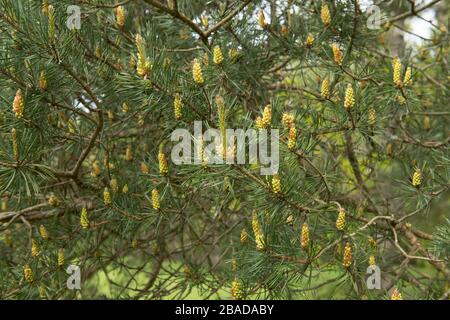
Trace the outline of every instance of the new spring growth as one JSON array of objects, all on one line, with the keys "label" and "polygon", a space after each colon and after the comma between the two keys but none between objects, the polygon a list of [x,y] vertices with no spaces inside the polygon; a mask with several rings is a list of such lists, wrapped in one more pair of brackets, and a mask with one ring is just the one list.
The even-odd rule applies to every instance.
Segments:
[{"label": "new spring growth", "polygon": [[368,110],[368,120],[367,120],[369,125],[373,127],[375,125],[376,121],[376,112],[374,108],[373,107],[369,107]]},{"label": "new spring growth", "polygon": [[201,20],[201,22],[204,28],[208,28],[209,24],[209,22],[207,16],[204,14],[202,14],[200,18]]},{"label": "new spring growth", "polygon": [[344,249],[343,260],[343,265],[345,268],[349,268],[351,266],[352,262],[352,249],[350,245],[351,244],[347,242]]},{"label": "new spring growth", "polygon": [[341,208],[339,210],[338,216],[336,222],[336,226],[337,230],[341,231],[344,230],[346,222],[346,214],[345,209]]},{"label": "new spring growth", "polygon": [[43,0],[42,3],[42,12],[44,15],[48,15],[49,1],[47,0]]},{"label": "new spring growth", "polygon": [[16,92],[15,97],[13,103],[13,111],[15,115],[15,117],[20,119],[21,118],[23,117],[24,107],[24,101],[21,89],[18,89]]},{"label": "new spring growth", "polygon": [[313,35],[312,34],[308,34],[307,38],[306,39],[305,43],[307,47],[311,47],[314,43],[315,40]]},{"label": "new spring growth", "polygon": [[141,162],[140,169],[143,174],[148,174],[149,172],[149,168],[145,162]]},{"label": "new spring growth", "polygon": [[108,206],[111,205],[112,201],[111,199],[111,195],[108,188],[106,187],[103,192],[103,199],[104,205]]},{"label": "new spring growth", "polygon": [[60,267],[64,266],[65,258],[64,249],[60,248],[58,251],[57,261],[58,267]]},{"label": "new spring growth", "polygon": [[98,161],[97,160],[92,163],[91,174],[92,177],[98,177],[100,175],[101,171]]},{"label": "new spring growth", "polygon": [[46,291],[45,287],[42,284],[39,288],[39,295],[41,300],[43,300],[47,298]]},{"label": "new spring growth", "polygon": [[80,224],[83,229],[88,229],[89,227],[88,213],[86,208],[84,207],[83,207],[80,214]]},{"label": "new spring growth", "polygon": [[36,257],[38,256],[40,252],[38,243],[33,239],[32,238],[31,251],[31,255],[32,257]]},{"label": "new spring growth", "polygon": [[330,83],[328,79],[329,78],[325,78],[322,82],[321,87],[321,96],[325,99],[329,99],[330,95]]},{"label": "new spring growth", "polygon": [[338,65],[342,65],[343,56],[338,44],[337,43],[333,43],[332,45],[332,49],[335,63]]},{"label": "new spring growth", "polygon": [[145,49],[145,44],[144,40],[140,34],[136,34],[135,41],[137,49],[137,66],[136,70],[138,75],[142,77],[148,76],[151,70],[151,66],[150,61],[146,56]]},{"label": "new spring growth", "polygon": [[405,72],[403,83],[404,86],[408,86],[412,85],[412,72],[411,67],[407,67],[406,71]]},{"label": "new spring growth", "polygon": [[43,240],[47,240],[49,239],[49,235],[47,230],[44,225],[40,225],[39,230],[39,232]]},{"label": "new spring growth", "polygon": [[110,182],[110,186],[113,193],[117,193],[118,191],[118,182],[116,178],[112,178]]},{"label": "new spring growth", "polygon": [[48,84],[46,74],[44,70],[42,70],[39,77],[38,83],[39,85],[39,89],[42,91],[47,91],[48,87]]},{"label": "new spring growth", "polygon": [[307,250],[309,243],[309,228],[307,222],[303,223],[301,231],[301,245],[302,249]]},{"label": "new spring growth", "polygon": [[125,157],[127,161],[132,161],[133,159],[133,154],[131,146],[129,146],[126,148]]},{"label": "new spring growth", "polygon": [[393,288],[395,289],[393,290],[391,296],[391,300],[403,300],[402,295],[398,289],[397,288]]},{"label": "new spring growth", "polygon": [[327,5],[328,4],[323,4],[321,8],[321,15],[320,13],[322,23],[326,26],[326,27],[330,25],[331,21],[331,18],[329,9]]},{"label": "new spring growth", "polygon": [[236,277],[232,282],[231,289],[231,294],[233,298],[233,300],[242,300],[243,298],[242,284],[241,283]]},{"label": "new spring growth", "polygon": [[254,211],[252,214],[252,227],[255,239],[256,247],[259,250],[263,250],[265,249],[264,236],[261,229],[256,212]]},{"label": "new spring growth", "polygon": [[48,198],[48,204],[52,206],[58,206],[59,202],[58,198],[53,194],[51,194]]},{"label": "new spring growth", "polygon": [[242,244],[246,243],[248,238],[248,234],[246,228],[244,228],[241,230],[240,239],[241,244]]},{"label": "new spring growth", "polygon": [[213,60],[214,64],[219,65],[223,62],[223,55],[221,50],[219,46],[215,46],[213,50]]},{"label": "new spring growth", "polygon": [[263,9],[260,9],[258,15],[258,22],[259,26],[263,29],[265,28],[267,24],[266,23],[265,17]]},{"label": "new spring growth", "polygon": [[294,124],[289,128],[288,145],[288,149],[291,150],[295,148],[296,141],[297,131]]},{"label": "new spring growth", "polygon": [[222,153],[225,158],[226,155],[227,146],[226,135],[226,117],[225,102],[222,96],[218,95],[215,97],[215,101],[217,106],[219,122],[219,126],[222,142]]},{"label": "new spring growth", "polygon": [[168,169],[168,165],[166,157],[163,151],[163,144],[161,144],[159,150],[158,157],[159,167],[159,171],[162,176],[166,176],[167,175],[169,171]]},{"label": "new spring growth", "polygon": [[152,206],[154,210],[160,210],[159,193],[157,189],[153,189],[152,192]]},{"label": "new spring growth", "polygon": [[125,11],[123,6],[117,6],[115,10],[116,21],[117,25],[120,29],[124,27],[125,21]]},{"label": "new spring growth", "polygon": [[19,150],[18,145],[17,132],[15,128],[14,127],[11,131],[12,141],[13,155],[16,162],[19,162]]},{"label": "new spring growth", "polygon": [[289,128],[293,125],[294,121],[294,116],[290,113],[285,112],[282,116],[282,121],[283,125],[285,128]]},{"label": "new spring growth", "polygon": [[412,178],[411,182],[414,187],[419,187],[421,185],[422,179],[422,173],[420,169],[418,168],[416,168],[412,176]]},{"label": "new spring growth", "polygon": [[200,85],[204,83],[204,79],[203,76],[200,61],[199,63],[198,59],[194,59],[193,64],[192,71],[194,82]]},{"label": "new spring growth", "polygon": [[272,190],[275,194],[279,194],[281,191],[281,182],[280,178],[278,174],[277,174],[273,176],[272,181]]},{"label": "new spring growth", "polygon": [[175,118],[176,120],[180,120],[182,117],[182,101],[181,97],[179,93],[176,93],[175,95],[173,105],[174,103],[174,112]]},{"label": "new spring growth", "polygon": [[262,117],[258,117],[255,121],[256,127],[260,129],[266,129],[270,124],[272,116],[272,108],[270,104],[269,104],[264,108],[263,112]]},{"label": "new spring growth", "polygon": [[344,105],[345,108],[348,109],[352,108],[354,106],[355,102],[354,96],[354,92],[352,87],[351,84],[348,84],[345,92]]},{"label": "new spring growth", "polygon": [[54,39],[55,21],[55,10],[53,6],[54,5],[49,5],[48,8],[48,34],[50,43],[53,43]]},{"label": "new spring growth", "polygon": [[395,86],[400,87],[402,86],[401,74],[402,66],[400,59],[397,57],[395,57],[392,62],[393,72],[393,81]]},{"label": "new spring growth", "polygon": [[369,255],[369,261],[368,259],[369,265],[370,266],[374,266],[376,265],[376,261],[375,256],[371,255],[370,257]]},{"label": "new spring growth", "polygon": [[25,280],[30,283],[31,283],[35,280],[34,279],[33,273],[31,268],[27,263],[23,268],[23,272]]}]

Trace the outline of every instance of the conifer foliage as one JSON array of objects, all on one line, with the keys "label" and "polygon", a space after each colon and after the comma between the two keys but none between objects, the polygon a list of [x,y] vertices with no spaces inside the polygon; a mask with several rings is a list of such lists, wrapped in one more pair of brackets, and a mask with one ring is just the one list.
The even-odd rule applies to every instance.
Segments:
[{"label": "conifer foliage", "polygon": [[[433,24],[430,38],[402,51],[394,51],[390,38],[400,22],[423,12],[422,6],[411,9],[407,1],[397,1],[400,14],[391,16],[380,28],[367,28],[367,15],[358,1],[246,0],[219,1],[161,0],[0,0],[0,299],[132,298],[137,299],[187,298],[264,299],[446,299],[449,295],[450,222],[448,218],[450,174],[448,88],[448,32],[445,25]],[[223,133],[229,128],[279,131],[280,168],[274,176],[260,175],[261,163],[210,164],[203,137],[192,136],[199,164],[174,164],[172,131],[185,128],[193,135],[194,120]],[[81,268],[81,290],[72,290],[66,286],[68,265]],[[368,266],[381,269],[381,285],[374,289],[367,285]],[[216,153],[224,157],[243,151],[223,144]],[[69,19],[76,20],[79,8],[80,28],[70,27]]]}]

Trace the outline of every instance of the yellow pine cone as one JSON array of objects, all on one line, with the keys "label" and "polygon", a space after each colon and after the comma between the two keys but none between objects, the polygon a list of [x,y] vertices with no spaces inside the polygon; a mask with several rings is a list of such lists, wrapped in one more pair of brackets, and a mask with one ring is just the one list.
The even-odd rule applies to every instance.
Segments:
[{"label": "yellow pine cone", "polygon": [[234,300],[242,300],[243,298],[242,284],[241,283],[238,279],[234,279],[232,282],[231,291],[232,296]]},{"label": "yellow pine cone", "polygon": [[270,124],[272,116],[272,108],[270,104],[264,108],[262,118],[262,124],[263,128],[267,128]]},{"label": "yellow pine cone", "polygon": [[133,154],[131,146],[129,146],[126,148],[125,157],[127,161],[132,161],[133,159]]},{"label": "yellow pine cone", "polygon": [[38,243],[33,239],[32,241],[31,252],[32,257],[36,257],[38,256],[40,252]]},{"label": "yellow pine cone", "polygon": [[321,8],[321,19],[322,23],[326,26],[329,26],[331,22],[331,18],[329,9],[327,5],[328,4],[323,4]]},{"label": "yellow pine cone", "polygon": [[352,108],[354,105],[355,104],[354,93],[352,86],[349,83],[348,85],[345,92],[344,107],[348,109]]},{"label": "yellow pine cone", "polygon": [[258,23],[260,27],[264,29],[266,26],[266,22],[265,18],[264,11],[263,9],[260,9],[258,15]]},{"label": "yellow pine cone", "polygon": [[159,167],[160,174],[164,176],[168,174],[168,166],[167,161],[165,155],[162,151],[159,151],[158,155]]},{"label": "yellow pine cone", "polygon": [[135,58],[131,55],[129,61],[129,66],[131,69],[135,69],[137,65],[136,62]]},{"label": "yellow pine cone", "polygon": [[100,175],[101,171],[100,167],[98,163],[98,161],[94,161],[92,165],[91,174],[91,176],[96,177]]},{"label": "yellow pine cone", "polygon": [[288,113],[283,113],[282,117],[282,121],[283,125],[287,128],[289,128],[293,125],[294,121],[294,116],[292,114]]},{"label": "yellow pine cone", "polygon": [[338,44],[337,43],[333,43],[332,45],[332,49],[335,63],[339,65],[342,65],[343,55],[340,49]]},{"label": "yellow pine cone", "polygon": [[158,210],[160,209],[159,194],[158,190],[157,189],[153,189],[152,192],[152,205],[153,209]]},{"label": "yellow pine cone", "polygon": [[141,162],[140,169],[143,174],[147,174],[149,173],[149,169],[146,163],[145,162]]},{"label": "yellow pine cone", "polygon": [[122,112],[124,113],[128,113],[129,111],[129,107],[127,103],[125,101],[122,105]]},{"label": "yellow pine cone", "polygon": [[290,150],[294,149],[296,142],[297,131],[295,127],[296,126],[291,126],[289,130],[288,147],[289,151]]},{"label": "yellow pine cone", "polygon": [[149,75],[150,72],[152,67],[149,59],[144,57],[141,53],[138,52],[137,57],[138,57],[138,61],[136,70],[138,75],[142,77]]},{"label": "yellow pine cone", "polygon": [[281,183],[279,175],[274,175],[272,179],[272,189],[275,194],[277,194],[281,192]]},{"label": "yellow pine cone", "polygon": [[406,103],[406,99],[401,95],[397,95],[396,98],[397,102],[401,105],[405,105]]},{"label": "yellow pine cone", "polygon": [[13,154],[16,161],[19,161],[19,150],[18,145],[17,132],[15,128],[14,127],[11,131],[12,140]]},{"label": "yellow pine cone", "polygon": [[60,248],[58,251],[57,263],[59,267],[60,267],[64,266],[65,260],[65,256],[64,249]]},{"label": "yellow pine cone", "polygon": [[322,81],[321,88],[321,96],[325,99],[329,99],[330,91],[330,83],[328,79],[326,78]]},{"label": "yellow pine cone", "polygon": [[341,231],[344,230],[346,222],[346,214],[345,209],[341,208],[339,210],[338,216],[336,222],[336,226],[337,230]]},{"label": "yellow pine cone", "polygon": [[391,296],[391,300],[403,300],[402,295],[398,289],[397,288],[393,288],[395,289],[393,290]]},{"label": "yellow pine cone", "polygon": [[255,239],[256,247],[259,250],[264,250],[265,248],[264,237],[261,228],[259,224],[258,218],[256,212],[253,212],[252,217],[252,227]]},{"label": "yellow pine cone", "polygon": [[313,35],[312,34],[308,34],[307,38],[306,39],[305,44],[307,47],[311,47],[314,43],[315,39]]},{"label": "yellow pine cone", "polygon": [[368,110],[368,123],[370,126],[374,126],[376,122],[376,112],[374,108],[373,107],[369,107]]},{"label": "yellow pine cone", "polygon": [[41,300],[43,300],[47,298],[47,296],[46,291],[44,286],[40,286],[39,289],[39,295]]},{"label": "yellow pine cone", "polygon": [[369,266],[374,266],[376,265],[376,261],[375,256],[371,255],[369,258]]},{"label": "yellow pine cone", "polygon": [[127,194],[129,190],[128,185],[129,184],[125,184],[122,189],[122,193],[126,194],[126,192]]},{"label": "yellow pine cone", "polygon": [[178,93],[175,95],[174,102],[174,112],[175,118],[176,120],[180,120],[182,117],[182,102],[181,97]]},{"label": "yellow pine cone", "polygon": [[247,242],[248,236],[247,230],[244,228],[243,228],[240,235],[240,242],[243,244]]},{"label": "yellow pine cone", "polygon": [[192,71],[194,81],[198,84],[200,85],[204,83],[204,79],[203,76],[200,61],[199,63],[198,59],[194,59]]},{"label": "yellow pine cone", "polygon": [[18,89],[16,92],[13,104],[13,111],[15,114],[16,118],[20,118],[19,119],[23,117],[24,107],[24,102],[21,89]]},{"label": "yellow pine cone", "polygon": [[110,186],[113,193],[117,193],[118,191],[118,182],[116,178],[112,178],[110,182]]},{"label": "yellow pine cone", "polygon": [[393,69],[393,81],[395,85],[399,87],[402,85],[401,76],[402,65],[400,60],[397,56],[396,58],[394,58],[392,63]]},{"label": "yellow pine cone", "polygon": [[31,268],[27,263],[23,268],[23,272],[25,280],[30,283],[31,283],[35,280],[34,279],[33,273]]},{"label": "yellow pine cone", "polygon": [[377,244],[376,240],[371,236],[369,236],[368,241],[368,243],[372,248],[376,248]]},{"label": "yellow pine cone", "polygon": [[48,88],[48,84],[46,75],[45,71],[41,71],[38,82],[39,83],[39,87],[41,91],[46,91]]},{"label": "yellow pine cone", "polygon": [[352,250],[350,244],[347,242],[344,249],[343,260],[343,265],[345,268],[349,268],[352,263]]},{"label": "yellow pine cone", "polygon": [[259,116],[258,116],[255,121],[255,126],[259,129],[264,129],[262,121],[262,118]]},{"label": "yellow pine cone", "polygon": [[213,61],[216,65],[220,65],[223,61],[223,55],[221,50],[219,46],[215,46],[213,50]]},{"label": "yellow pine cone", "polygon": [[209,24],[209,23],[208,19],[206,15],[202,14],[200,18],[203,26],[206,28],[208,28]]},{"label": "yellow pine cone", "polygon": [[1,202],[1,206],[0,210],[2,211],[6,211],[8,208],[8,204],[6,200],[2,200]]},{"label": "yellow pine cone", "polygon": [[293,215],[289,215],[286,219],[286,224],[291,225],[289,226],[293,226],[294,221],[294,217]]},{"label": "yellow pine cone", "polygon": [[48,204],[52,206],[56,206],[60,203],[59,202],[58,198],[54,195],[50,195],[48,199]]},{"label": "yellow pine cone", "polygon": [[412,185],[415,187],[419,187],[421,185],[422,179],[422,173],[420,169],[418,168],[416,168],[412,176]]},{"label": "yellow pine cone", "polygon": [[107,206],[111,205],[112,201],[111,199],[111,195],[108,188],[105,188],[103,194],[103,201],[106,206]]},{"label": "yellow pine cone", "polygon": [[119,6],[115,9],[116,20],[117,26],[122,29],[125,24],[125,11],[123,6]]},{"label": "yellow pine cone", "polygon": [[308,247],[309,243],[309,229],[307,224],[306,222],[302,225],[301,234],[301,246],[305,251]]},{"label": "yellow pine cone", "polygon": [[87,208],[83,207],[80,214],[80,224],[83,229],[88,229],[90,224],[89,224]]},{"label": "yellow pine cone", "polygon": [[407,67],[406,71],[405,72],[403,83],[404,86],[408,86],[412,84],[412,72],[411,67]]},{"label": "yellow pine cone", "polygon": [[39,230],[39,232],[41,236],[44,239],[42,240],[47,240],[49,239],[49,235],[47,230],[44,225],[40,225]]}]

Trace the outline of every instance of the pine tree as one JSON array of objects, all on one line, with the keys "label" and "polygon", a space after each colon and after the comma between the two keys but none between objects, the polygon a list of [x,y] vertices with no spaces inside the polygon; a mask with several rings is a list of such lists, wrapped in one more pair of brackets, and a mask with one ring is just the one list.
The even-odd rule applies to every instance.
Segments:
[{"label": "pine tree", "polygon": [[[449,51],[446,27],[432,28],[432,38],[404,52],[392,52],[388,37],[397,24],[424,10],[407,6],[378,30],[366,26],[367,15],[355,0],[340,1],[244,0],[224,1],[0,0],[0,295],[0,299],[121,298],[193,298],[193,288],[202,298],[385,299],[435,299],[449,297],[450,221],[443,219],[449,210],[450,179],[447,56]],[[194,121],[202,122],[203,128],[217,128],[223,137],[228,128],[279,130],[280,168],[275,176],[260,175],[261,164],[212,164],[207,142],[200,136],[189,157],[200,159],[199,164],[175,164],[171,155],[177,142],[170,139],[175,128],[193,132]],[[82,274],[81,291],[67,290],[65,267],[78,264]],[[368,290],[365,281],[367,267],[376,265],[383,271],[382,289]],[[224,158],[243,151],[224,139],[216,154]],[[75,1],[80,9],[80,29],[68,27],[68,19],[77,19],[76,10],[70,17],[66,10]]]}]

